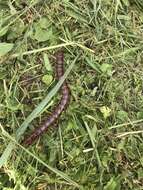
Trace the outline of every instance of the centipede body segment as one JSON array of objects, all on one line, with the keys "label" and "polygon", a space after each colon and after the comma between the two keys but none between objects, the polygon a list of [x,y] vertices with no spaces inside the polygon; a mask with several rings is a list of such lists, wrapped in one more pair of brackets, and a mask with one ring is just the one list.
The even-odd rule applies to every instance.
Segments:
[{"label": "centipede body segment", "polygon": [[[57,122],[56,122],[61,114],[66,108],[69,102],[70,98],[70,91],[68,86],[66,80],[65,80],[62,85],[61,88],[61,99],[58,105],[54,108],[52,113],[51,113],[46,121],[33,131],[33,132],[29,137],[25,139],[23,143],[26,145],[30,145],[38,138],[44,133],[46,132],[49,127],[50,126],[55,125],[53,126],[57,125]],[[63,51],[59,51],[55,54],[56,62],[56,67],[55,67],[57,79],[60,80],[64,73],[64,55]]]}]

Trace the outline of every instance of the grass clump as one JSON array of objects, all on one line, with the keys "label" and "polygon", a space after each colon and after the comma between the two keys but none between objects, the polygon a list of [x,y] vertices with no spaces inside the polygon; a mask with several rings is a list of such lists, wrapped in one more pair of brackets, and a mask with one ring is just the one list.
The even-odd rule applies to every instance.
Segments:
[{"label": "grass clump", "polygon": [[[104,0],[92,1],[76,1],[62,0],[48,1],[34,0],[32,1],[8,1],[0,2],[0,115],[1,138],[0,149],[1,156],[0,161],[1,170],[0,175],[0,189],[61,189],[69,190],[67,189],[108,190],[133,189],[138,190],[143,188],[143,142],[142,138],[143,108],[142,88],[143,80],[142,56],[143,46],[142,34],[143,14],[142,0],[128,0],[108,1]],[[55,84],[53,64],[53,54],[60,48],[64,48],[65,52],[65,60],[66,74],[63,79],[67,78],[71,91],[71,99],[69,107],[59,120],[59,128],[53,130],[48,132],[38,141],[32,146],[26,148],[19,144],[22,138],[30,133],[34,128],[39,126],[41,122],[50,112],[53,106],[59,99],[57,92],[62,82]]]}]

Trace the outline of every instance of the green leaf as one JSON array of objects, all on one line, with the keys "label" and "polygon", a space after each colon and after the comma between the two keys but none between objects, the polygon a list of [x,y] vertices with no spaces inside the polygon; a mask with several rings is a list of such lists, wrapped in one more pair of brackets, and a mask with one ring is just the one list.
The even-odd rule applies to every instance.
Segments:
[{"label": "green leaf", "polygon": [[47,86],[50,85],[53,79],[52,75],[46,74],[48,75],[44,75],[42,78],[42,80]]},{"label": "green leaf", "polygon": [[104,63],[104,64],[101,65],[100,68],[102,72],[102,73],[106,74],[110,76],[112,76],[112,65]]},{"label": "green leaf", "polygon": [[117,184],[117,183],[114,177],[112,177],[108,182],[104,188],[104,190],[116,190]]},{"label": "green leaf", "polygon": [[68,121],[68,123],[64,131],[65,132],[67,133],[68,132],[73,129],[78,129],[78,128],[76,124],[73,120],[69,120],[71,121]]},{"label": "green leaf", "polygon": [[40,42],[43,42],[49,40],[52,36],[52,28],[48,28],[50,29],[48,30],[43,29],[38,26],[36,27],[36,31],[34,37],[34,38]]},{"label": "green leaf", "polygon": [[128,117],[128,113],[122,110],[120,111],[118,111],[117,114],[117,118],[121,121],[126,121]]},{"label": "green leaf", "polygon": [[44,42],[49,40],[50,44],[54,42],[55,44],[56,36],[56,32],[55,28],[52,24],[46,17],[43,17],[40,19],[35,23],[33,25],[31,28],[32,29],[31,32],[30,37],[33,39],[35,39],[40,42]]},{"label": "green leaf", "polygon": [[102,106],[100,109],[101,113],[102,113],[104,118],[107,119],[111,114],[111,109],[110,108],[106,106]]},{"label": "green leaf", "polygon": [[54,71],[53,70],[51,65],[47,54],[45,52],[43,55],[44,59],[44,63],[47,71],[50,72]]},{"label": "green leaf", "polygon": [[17,21],[17,22],[10,27],[7,33],[9,33],[7,35],[7,39],[10,40],[18,38],[23,32],[25,28],[24,22],[20,19],[18,20]]},{"label": "green leaf", "polygon": [[44,17],[45,18],[42,18],[37,22],[34,24],[34,31],[36,32],[33,32],[32,37],[33,38],[39,41],[39,42],[43,42],[49,40],[51,40],[53,37],[53,33],[52,26],[50,26],[50,24],[48,20]]},{"label": "green leaf", "polygon": [[0,43],[0,56],[4,56],[5,55],[12,50],[12,49],[14,45],[15,44],[9,43]]},{"label": "green leaf", "polygon": [[40,27],[43,29],[48,29],[46,28],[50,25],[49,21],[46,17],[42,17],[39,22]]},{"label": "green leaf", "polygon": [[93,69],[100,73],[101,73],[100,68],[99,70],[99,65],[93,60],[89,59],[91,58],[85,57],[86,63],[87,64]]},{"label": "green leaf", "polygon": [[19,103],[14,100],[8,99],[6,99],[6,105],[7,109],[8,109],[14,112],[14,111],[21,110],[23,107],[23,105]]},{"label": "green leaf", "polygon": [[143,111],[137,113],[137,118],[139,119],[143,119]]}]

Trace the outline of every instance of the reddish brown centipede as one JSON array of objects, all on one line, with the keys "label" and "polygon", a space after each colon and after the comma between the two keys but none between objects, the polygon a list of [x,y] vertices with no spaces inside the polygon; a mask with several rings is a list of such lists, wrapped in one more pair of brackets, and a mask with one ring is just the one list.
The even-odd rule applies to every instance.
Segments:
[{"label": "reddish brown centipede", "polygon": [[[65,80],[61,87],[61,92],[62,96],[60,101],[58,105],[56,106],[51,114],[48,118],[40,127],[36,128],[32,134],[27,138],[24,140],[24,144],[29,145],[31,144],[38,138],[47,130],[49,126],[54,125],[55,125],[57,120],[61,114],[66,108],[69,102],[70,96],[70,91],[66,81]],[[63,76],[64,72],[63,63],[64,65],[64,56],[63,51],[58,51],[55,56],[56,58],[56,73],[58,81]]]}]

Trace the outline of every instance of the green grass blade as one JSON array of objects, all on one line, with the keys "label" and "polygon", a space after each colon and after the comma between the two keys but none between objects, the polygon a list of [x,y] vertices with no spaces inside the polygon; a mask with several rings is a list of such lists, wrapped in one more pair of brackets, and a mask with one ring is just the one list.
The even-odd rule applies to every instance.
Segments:
[{"label": "green grass blade", "polygon": [[68,43],[64,43],[52,46],[42,47],[44,48],[35,49],[23,52],[24,53],[16,53],[12,55],[11,54],[11,58],[15,58],[19,56],[28,55],[37,53],[49,50],[60,48],[68,46],[72,46],[75,45],[75,42],[66,42]]},{"label": "green grass blade", "polygon": [[85,126],[89,136],[93,149],[94,148],[96,156],[98,163],[99,168],[102,168],[102,165],[99,155],[95,142],[96,142],[95,138],[92,133],[91,130],[88,125],[86,121],[84,121]]},{"label": "green grass blade", "polygon": [[13,151],[14,146],[15,145],[11,142],[10,142],[2,155],[0,159],[0,168],[6,163],[9,157],[9,154],[10,156],[12,149]]}]

